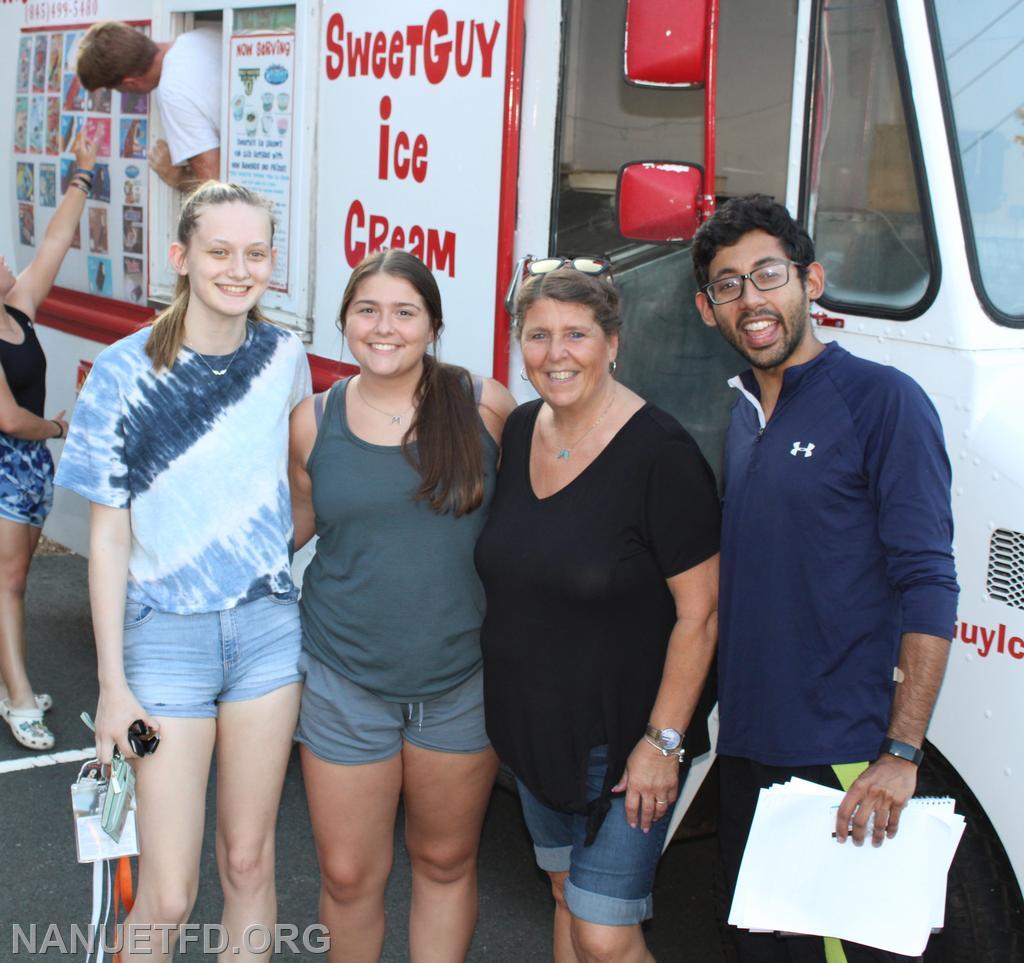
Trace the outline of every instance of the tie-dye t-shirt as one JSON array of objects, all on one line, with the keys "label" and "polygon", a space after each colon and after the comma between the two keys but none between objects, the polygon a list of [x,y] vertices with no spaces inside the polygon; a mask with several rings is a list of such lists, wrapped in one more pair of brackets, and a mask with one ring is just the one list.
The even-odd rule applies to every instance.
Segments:
[{"label": "tie-dye t-shirt", "polygon": [[307,356],[297,337],[267,323],[249,323],[247,339],[223,376],[215,376],[201,357],[184,347],[172,369],[156,373],[143,348],[150,332],[147,327],[106,348],[96,359],[77,402],[55,482],[98,504],[130,509],[132,532],[127,598],[163,611],[183,614],[224,610],[265,595],[292,592],[289,548],[293,534],[287,474],[289,412],[311,391]]}]

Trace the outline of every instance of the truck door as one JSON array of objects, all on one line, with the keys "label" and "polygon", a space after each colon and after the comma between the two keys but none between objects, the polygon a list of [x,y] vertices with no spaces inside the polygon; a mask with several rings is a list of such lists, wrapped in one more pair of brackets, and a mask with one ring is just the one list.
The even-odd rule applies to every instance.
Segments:
[{"label": "truck door", "polygon": [[[739,369],[738,359],[717,333],[702,325],[694,307],[695,288],[687,245],[647,244],[623,240],[616,228],[614,198],[618,169],[625,163],[644,159],[677,160],[701,158],[703,151],[703,94],[698,90],[654,89],[628,85],[623,78],[623,30],[626,14],[626,0],[570,0],[566,7],[564,84],[558,124],[556,181],[550,249],[559,253],[589,253],[610,256],[622,295],[624,327],[617,376],[644,397],[675,415],[697,440],[717,472],[731,397],[725,381]],[[723,2],[721,12],[718,81],[718,163],[716,183],[706,188],[720,195],[759,191],[785,199],[797,21],[792,0],[763,0],[752,15],[751,4]]]}]

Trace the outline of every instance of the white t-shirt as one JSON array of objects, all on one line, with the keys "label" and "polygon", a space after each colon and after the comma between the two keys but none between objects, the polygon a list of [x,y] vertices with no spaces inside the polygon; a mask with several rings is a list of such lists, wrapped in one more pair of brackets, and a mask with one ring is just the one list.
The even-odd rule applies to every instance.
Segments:
[{"label": "white t-shirt", "polygon": [[203,28],[181,34],[166,53],[162,64],[160,81],[155,93],[173,165],[179,166],[201,153],[220,147],[222,38],[218,28]]}]

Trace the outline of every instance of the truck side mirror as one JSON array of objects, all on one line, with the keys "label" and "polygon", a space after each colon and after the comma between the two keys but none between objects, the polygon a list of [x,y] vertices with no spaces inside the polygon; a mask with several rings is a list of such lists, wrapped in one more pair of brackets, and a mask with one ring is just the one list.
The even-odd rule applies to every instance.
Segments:
[{"label": "truck side mirror", "polygon": [[627,0],[625,32],[624,69],[626,82],[640,86],[690,88],[703,86],[706,77],[708,0]]},{"label": "truck side mirror", "polygon": [[703,172],[699,166],[664,162],[638,162],[627,164],[620,168],[616,193],[618,229],[620,234],[627,239],[651,242],[679,242],[691,240],[700,223],[699,210],[703,187]]}]

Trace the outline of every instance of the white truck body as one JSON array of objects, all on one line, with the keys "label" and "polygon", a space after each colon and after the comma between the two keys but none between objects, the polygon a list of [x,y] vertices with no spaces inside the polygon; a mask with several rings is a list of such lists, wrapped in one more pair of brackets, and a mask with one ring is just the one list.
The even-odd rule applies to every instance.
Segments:
[{"label": "white truck body", "polygon": [[[1024,721],[1024,298],[1011,292],[1024,285],[1024,142],[1019,101],[999,97],[1023,75],[1024,19],[1010,0],[965,5],[952,0],[865,0],[848,14],[819,0],[723,0],[719,65],[719,162],[714,189],[720,198],[756,190],[776,195],[810,224],[833,285],[815,312],[822,339],[838,338],[853,353],[904,369],[925,388],[941,415],[953,471],[956,561],[962,589],[956,639],[928,737],[980,804],[1015,875],[1017,912],[1024,873],[1024,743],[1018,736]],[[622,78],[624,0],[393,0],[389,3],[297,0],[293,19],[288,290],[267,298],[276,319],[300,332],[325,380],[345,353],[334,321],[347,274],[367,245],[417,246],[439,278],[447,312],[443,358],[506,380],[520,398],[527,394],[500,302],[513,264],[525,254],[590,253],[611,255],[627,306],[621,377],[634,388],[680,417],[716,465],[729,395],[723,381],[743,365],[699,326],[686,247],[628,244],[613,231],[615,172],[626,160],[695,161],[702,155],[703,123],[699,93],[629,87]],[[257,2],[212,5],[198,0],[30,0],[0,4],[0,61],[16,65],[22,39],[43,29],[67,32],[108,17],[145,21],[159,41],[212,13],[224,25],[225,89],[233,90],[230,36]],[[73,407],[78,367],[104,347],[88,326],[48,327],[45,316],[39,330],[49,361],[47,410]],[[174,201],[150,173],[147,184],[148,296],[167,297],[166,253]],[[11,131],[0,145],[0,164],[10,168],[0,195],[0,250],[23,266],[32,249],[20,243],[16,164],[48,161],[15,151]],[[81,553],[87,550],[87,509],[75,496],[59,491],[46,532]],[[974,115],[979,147],[967,146],[963,116]],[[0,86],[16,102],[14,69],[8,68]],[[75,290],[81,264],[57,280]],[[906,281],[889,282],[897,264],[907,266]],[[120,225],[116,196],[110,203],[111,226]],[[232,124],[230,97],[225,95],[224,128]],[[37,237],[46,217],[37,207]],[[150,130],[160,125],[151,105]]]}]

